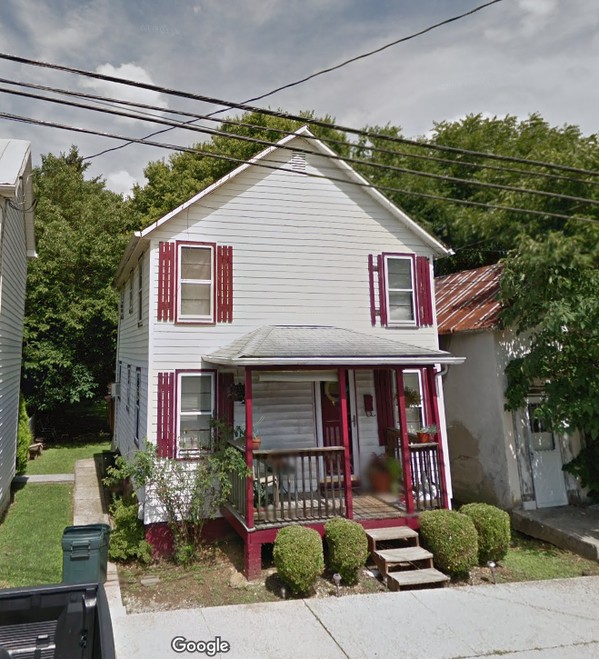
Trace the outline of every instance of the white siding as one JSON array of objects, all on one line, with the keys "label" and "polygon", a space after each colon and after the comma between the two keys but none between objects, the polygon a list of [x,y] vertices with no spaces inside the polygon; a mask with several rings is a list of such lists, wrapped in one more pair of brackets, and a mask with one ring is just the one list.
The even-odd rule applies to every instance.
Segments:
[{"label": "white siding", "polygon": [[[134,269],[133,278],[129,277],[125,285],[124,316],[119,323],[115,381],[118,377],[119,361],[122,362],[120,390],[120,400],[116,400],[115,415],[115,444],[125,456],[135,449],[134,441],[136,429],[135,389],[136,385],[136,369],[141,367],[140,418],[140,443],[147,437],[148,417],[148,357],[150,324],[149,320],[150,260],[148,253],[143,256],[143,274],[142,319],[140,324],[138,318],[138,263]],[[131,376],[129,396],[129,407],[127,411],[127,366],[131,366]],[[133,281],[133,308],[130,312],[129,299],[131,281]],[[121,292],[119,290],[119,305]]]},{"label": "white siding", "polygon": [[[8,502],[10,494],[10,485],[15,472],[15,462],[20,383],[22,343],[25,292],[27,265],[25,229],[23,212],[14,208],[4,201],[0,210],[0,363],[0,513]],[[21,185],[13,202],[16,205],[25,203]]]},{"label": "white siding", "polygon": [[[157,287],[153,287],[150,307],[151,323],[152,374],[150,384],[149,436],[155,438],[157,373],[162,370],[209,368],[202,356],[265,324],[320,324],[337,326],[394,338],[406,343],[434,349],[438,346],[436,328],[371,328],[367,255],[385,252],[405,252],[431,256],[430,247],[364,191],[350,184],[302,177],[291,173],[252,167],[163,225],[151,237],[151,281],[157,281],[159,241],[166,240],[213,242],[233,246],[233,278],[234,300],[233,323],[213,326],[188,326],[156,321]],[[338,177],[345,176],[321,155],[307,156],[307,172]],[[269,156],[270,161],[289,162],[292,154],[280,151]],[[302,140],[300,146],[309,149],[309,142]],[[126,351],[120,345],[119,352],[123,356]]]}]

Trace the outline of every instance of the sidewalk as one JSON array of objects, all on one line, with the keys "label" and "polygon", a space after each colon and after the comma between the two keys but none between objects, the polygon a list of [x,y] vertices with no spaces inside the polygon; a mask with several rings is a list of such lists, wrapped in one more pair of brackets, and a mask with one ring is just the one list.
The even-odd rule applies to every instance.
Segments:
[{"label": "sidewalk", "polygon": [[208,641],[218,636],[231,645],[230,652],[214,655],[229,659],[290,659],[385,658],[406,657],[434,659],[444,657],[498,657],[574,659],[599,656],[599,577],[584,577],[575,579],[391,593],[333,598],[140,614],[113,617],[117,653],[120,659],[162,659],[185,656],[207,656],[199,653],[176,653],[170,648],[171,639],[179,635],[194,641]]}]

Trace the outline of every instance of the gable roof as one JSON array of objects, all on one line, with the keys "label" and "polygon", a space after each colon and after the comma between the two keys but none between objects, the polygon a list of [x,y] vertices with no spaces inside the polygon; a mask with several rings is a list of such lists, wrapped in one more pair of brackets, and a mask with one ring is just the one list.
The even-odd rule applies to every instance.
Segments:
[{"label": "gable roof", "polygon": [[291,325],[268,325],[254,330],[204,358],[209,363],[231,366],[287,365],[291,366],[354,365],[431,365],[441,363],[462,363],[464,359],[439,350],[433,350],[406,344],[387,338],[331,326]]},{"label": "gable roof", "polygon": [[23,210],[25,223],[27,257],[35,257],[34,216],[33,210],[34,204],[33,195],[31,155],[30,142],[22,140],[10,139],[0,139],[0,196],[10,199],[15,199],[21,178],[23,182],[23,200],[21,206]]},{"label": "gable roof", "polygon": [[[134,256],[139,242],[151,236],[153,232],[170,220],[181,213],[194,204],[236,177],[250,167],[264,159],[276,150],[287,145],[297,138],[308,137],[316,152],[326,156],[335,156],[330,162],[342,171],[346,177],[355,182],[367,186],[372,186],[370,182],[344,161],[339,159],[338,154],[325,144],[312,133],[306,125],[296,131],[279,140],[276,144],[265,149],[252,158],[235,169],[141,231],[135,232],[130,242],[115,276],[115,282],[119,280],[129,260]],[[400,222],[405,225],[425,243],[438,255],[447,255],[453,252],[426,231],[403,211],[373,187],[361,187],[363,191],[369,195],[387,210]],[[302,176],[299,172],[295,175]]]},{"label": "gable roof", "polygon": [[438,330],[439,334],[449,334],[458,332],[477,331],[491,329],[497,326],[502,306],[498,299],[502,269],[501,263],[466,271],[462,271],[441,277],[435,278],[435,290]]}]

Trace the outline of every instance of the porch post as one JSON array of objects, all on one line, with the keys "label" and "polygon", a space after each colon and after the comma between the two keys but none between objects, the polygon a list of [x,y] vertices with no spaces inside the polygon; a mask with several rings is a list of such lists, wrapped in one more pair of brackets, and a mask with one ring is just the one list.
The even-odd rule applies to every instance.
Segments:
[{"label": "porch post", "polygon": [[245,458],[246,464],[251,473],[247,478],[246,485],[246,523],[249,528],[254,527],[253,489],[253,457],[252,448],[253,426],[253,411],[252,388],[252,373],[251,368],[246,367],[245,372],[245,426],[246,430],[245,439]]},{"label": "porch post", "polygon": [[349,439],[348,416],[347,391],[347,373],[346,369],[340,368],[338,371],[339,404],[341,419],[342,443],[344,450],[344,482],[346,509],[346,517],[353,520],[353,505],[352,494],[351,469]]},{"label": "porch post", "polygon": [[401,437],[401,442],[402,464],[403,469],[406,506],[407,513],[414,513],[414,502],[412,488],[412,480],[410,454],[405,402],[403,371],[401,368],[395,368],[396,384]]},{"label": "porch post", "polygon": [[432,421],[437,427],[439,472],[442,484],[442,489],[441,494],[443,507],[447,509],[449,506],[445,464],[444,457],[443,436],[441,428],[439,410],[435,368],[429,366],[426,370],[428,391],[430,403],[430,408],[432,416]]}]

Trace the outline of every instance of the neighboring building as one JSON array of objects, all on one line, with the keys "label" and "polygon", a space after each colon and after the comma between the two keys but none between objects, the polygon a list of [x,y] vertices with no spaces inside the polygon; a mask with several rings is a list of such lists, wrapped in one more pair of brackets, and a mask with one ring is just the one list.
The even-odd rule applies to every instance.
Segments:
[{"label": "neighboring building", "polygon": [[[211,419],[216,418],[248,428],[247,444],[240,448],[254,476],[237,484],[222,515],[246,541],[246,574],[254,574],[259,567],[261,543],[272,542],[278,526],[297,521],[322,530],[324,520],[339,514],[360,520],[365,526],[417,524],[416,510],[446,505],[451,495],[446,461],[443,401],[436,370],[439,365],[464,361],[439,350],[431,281],[433,257],[446,255],[448,250],[367,183],[304,127],[244,164],[132,238],[114,280],[120,292],[120,319],[118,337],[115,440],[122,454],[131,454],[145,439],[158,445],[159,455],[196,459],[212,447]],[[403,504],[354,492],[351,486],[362,482],[373,453],[384,453],[389,440],[389,449],[402,457],[407,492]],[[441,442],[414,449],[407,435],[432,422],[441,428]],[[403,389],[417,390],[421,398],[405,408]],[[251,450],[252,429],[262,437],[260,450]],[[156,522],[148,505],[145,509],[145,524]],[[151,541],[160,529],[150,525],[147,534]]]},{"label": "neighboring building", "polygon": [[557,506],[580,501],[581,493],[576,479],[562,470],[562,466],[580,451],[579,435],[557,435],[546,430],[541,421],[534,417],[534,408],[541,402],[542,390],[531,391],[526,407],[513,413],[505,410],[506,366],[512,359],[526,352],[527,340],[511,329],[501,329],[499,325],[501,307],[498,297],[502,267],[498,264],[435,278],[440,346],[466,357],[466,364],[459,368],[450,368],[444,379],[445,399],[453,491],[455,499],[460,502],[485,501],[509,510],[520,507],[530,509]]},{"label": "neighboring building", "polygon": [[9,503],[11,482],[15,474],[15,469],[21,366],[22,343],[27,263],[28,259],[35,256],[30,144],[25,141],[5,139],[0,141],[0,516]]}]

